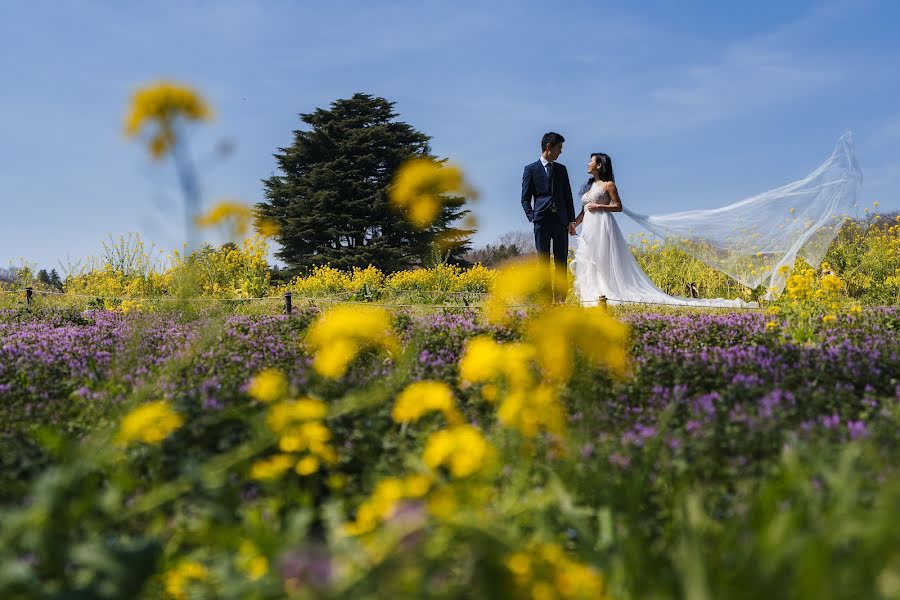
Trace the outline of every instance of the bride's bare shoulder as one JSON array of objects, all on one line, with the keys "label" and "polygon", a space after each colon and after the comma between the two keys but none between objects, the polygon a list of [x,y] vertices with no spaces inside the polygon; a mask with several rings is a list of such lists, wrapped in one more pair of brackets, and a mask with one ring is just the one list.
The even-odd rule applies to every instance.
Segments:
[{"label": "bride's bare shoulder", "polygon": [[605,181],[601,183],[603,187],[607,192],[609,192],[616,189],[616,186],[614,181]]}]

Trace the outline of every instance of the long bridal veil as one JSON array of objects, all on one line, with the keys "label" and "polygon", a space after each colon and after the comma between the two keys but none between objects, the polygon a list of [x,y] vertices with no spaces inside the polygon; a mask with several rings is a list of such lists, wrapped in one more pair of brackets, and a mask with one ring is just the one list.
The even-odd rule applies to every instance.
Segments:
[{"label": "long bridal veil", "polygon": [[717,209],[688,211],[663,215],[647,216],[624,209],[625,214],[650,231],[703,262],[751,288],[755,288],[768,279],[768,297],[781,293],[797,256],[801,256],[812,266],[817,267],[840,228],[843,221],[857,204],[862,175],[855,158],[851,132],[846,132],[838,141],[830,158],[805,178],[781,187]]}]

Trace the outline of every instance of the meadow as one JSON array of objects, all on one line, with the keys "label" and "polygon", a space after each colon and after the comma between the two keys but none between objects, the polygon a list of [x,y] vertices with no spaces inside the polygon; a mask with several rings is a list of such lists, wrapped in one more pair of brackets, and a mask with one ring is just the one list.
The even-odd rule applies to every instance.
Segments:
[{"label": "meadow", "polygon": [[[133,238],[67,281],[64,294],[36,294],[28,305],[17,287],[4,295],[0,318],[0,396],[2,403],[0,594],[3,598],[396,598],[900,598],[900,495],[898,431],[900,417],[900,312],[896,300],[898,226],[881,218],[848,224],[819,270],[797,265],[783,297],[757,310],[729,311],[638,307],[602,309],[550,304],[533,265],[523,260],[497,270],[446,265],[386,275],[372,268],[345,272],[325,267],[277,285],[270,281],[260,240],[194,255],[155,270]],[[635,249],[648,272],[672,271],[691,263],[665,247]],[[297,297],[292,315],[281,314],[285,290]],[[712,294],[732,295],[699,276],[691,277]]]},{"label": "meadow", "polygon": [[[821,265],[794,264],[784,292],[772,303],[659,240],[638,239],[633,252],[656,283],[671,294],[760,300],[760,308],[724,311],[643,306],[583,308],[572,300],[554,305],[544,267],[526,256],[495,268],[446,264],[439,241],[420,269],[339,269],[323,264],[287,277],[267,264],[267,238],[278,233],[248,206],[222,202],[195,224],[233,226],[233,243],[162,255],[134,235],[106,240],[99,255],[68,269],[59,287],[25,261],[0,286],[0,598],[114,599],[153,598],[516,598],[711,599],[900,598],[900,443],[900,217],[873,212],[846,221]],[[135,138],[150,126],[147,148],[156,160],[171,155],[182,174],[190,171],[176,147],[181,122],[208,120],[210,109],[192,89],[163,82],[137,91],[125,128]],[[422,232],[468,188],[458,168],[421,158],[404,163],[386,187],[394,209]],[[196,186],[183,183],[187,210],[200,205]]]}]

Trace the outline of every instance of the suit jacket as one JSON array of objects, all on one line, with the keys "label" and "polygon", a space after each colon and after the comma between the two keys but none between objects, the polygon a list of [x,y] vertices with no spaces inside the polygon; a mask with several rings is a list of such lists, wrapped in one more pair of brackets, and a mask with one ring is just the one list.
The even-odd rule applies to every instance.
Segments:
[{"label": "suit jacket", "polygon": [[[559,163],[553,163],[553,180],[552,193],[549,179],[542,162],[539,160],[526,166],[523,173],[521,202],[528,220],[532,222],[539,222],[548,218],[557,218],[562,221],[564,225],[574,222],[576,218],[573,197],[568,174],[565,166]],[[556,209],[554,214],[551,205]]]}]

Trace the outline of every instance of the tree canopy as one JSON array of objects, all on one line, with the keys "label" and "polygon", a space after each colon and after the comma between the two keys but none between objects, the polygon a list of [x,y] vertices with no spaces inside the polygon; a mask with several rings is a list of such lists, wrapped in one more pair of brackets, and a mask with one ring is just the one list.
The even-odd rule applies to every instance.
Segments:
[{"label": "tree canopy", "polygon": [[328,264],[338,268],[365,267],[371,264],[387,273],[427,262],[434,253],[435,242],[441,241],[445,257],[455,262],[468,250],[470,232],[453,225],[468,212],[463,197],[448,197],[438,218],[426,230],[418,230],[394,211],[388,200],[388,189],[396,171],[407,160],[414,157],[433,158],[428,136],[396,118],[394,104],[383,98],[357,92],[352,98],[335,100],[328,109],[319,108],[299,117],[309,128],[294,131],[294,143],[274,154],[280,171],[264,180],[266,200],[257,206],[260,216],[275,222],[280,230],[275,239],[282,245],[276,255],[295,270],[305,270],[314,266]]}]

